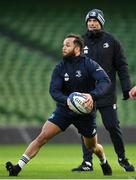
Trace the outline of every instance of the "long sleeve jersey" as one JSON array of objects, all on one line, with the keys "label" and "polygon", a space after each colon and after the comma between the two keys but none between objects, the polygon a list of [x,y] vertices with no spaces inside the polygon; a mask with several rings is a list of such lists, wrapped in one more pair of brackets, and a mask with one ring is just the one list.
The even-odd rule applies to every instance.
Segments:
[{"label": "long sleeve jersey", "polygon": [[53,72],[50,84],[50,93],[53,99],[57,102],[57,106],[63,106],[63,108],[68,108],[67,103],[67,99],[69,95],[73,92],[90,93],[94,100],[99,99],[107,90],[110,84],[110,80],[107,74],[106,73],[97,63],[90,59],[85,56],[76,56],[78,57],[73,57],[63,58],[63,60],[58,64],[56,66]]}]

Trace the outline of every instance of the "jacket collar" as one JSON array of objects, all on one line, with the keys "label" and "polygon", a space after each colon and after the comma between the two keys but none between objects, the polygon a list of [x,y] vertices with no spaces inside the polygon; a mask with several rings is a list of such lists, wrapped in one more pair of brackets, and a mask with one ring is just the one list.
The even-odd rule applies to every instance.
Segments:
[{"label": "jacket collar", "polygon": [[71,56],[63,57],[63,61],[65,62],[72,63],[80,62],[78,61],[82,60],[83,56],[81,55],[79,56]]}]

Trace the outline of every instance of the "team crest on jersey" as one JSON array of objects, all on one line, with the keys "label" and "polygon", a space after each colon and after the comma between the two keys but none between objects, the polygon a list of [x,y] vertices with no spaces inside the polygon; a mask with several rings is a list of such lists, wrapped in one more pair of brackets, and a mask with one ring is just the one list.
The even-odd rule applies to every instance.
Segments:
[{"label": "team crest on jersey", "polygon": [[76,73],[76,77],[81,77],[82,75],[80,70],[77,70]]},{"label": "team crest on jersey", "polygon": [[109,44],[107,42],[103,44],[103,48],[109,48]]},{"label": "team crest on jersey", "polygon": [[88,49],[90,49],[86,46],[83,48],[84,54],[88,54]]},{"label": "team crest on jersey", "polygon": [[64,81],[69,81],[69,77],[68,73],[65,73],[64,76]]}]

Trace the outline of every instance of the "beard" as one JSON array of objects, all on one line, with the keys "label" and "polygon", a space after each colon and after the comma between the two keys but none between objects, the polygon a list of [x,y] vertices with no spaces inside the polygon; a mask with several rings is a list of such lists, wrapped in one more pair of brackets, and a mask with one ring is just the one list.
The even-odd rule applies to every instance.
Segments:
[{"label": "beard", "polygon": [[65,57],[75,57],[75,53],[74,49],[68,53],[62,56]]},{"label": "beard", "polygon": [[95,30],[88,30],[87,33],[88,37],[95,38],[99,37],[103,34],[104,30],[102,29],[96,30],[98,29],[93,29]]},{"label": "beard", "polygon": [[64,62],[72,63],[74,61],[76,61],[74,60],[78,58],[77,57],[75,53],[74,48],[73,50],[65,55],[63,55],[63,58]]}]

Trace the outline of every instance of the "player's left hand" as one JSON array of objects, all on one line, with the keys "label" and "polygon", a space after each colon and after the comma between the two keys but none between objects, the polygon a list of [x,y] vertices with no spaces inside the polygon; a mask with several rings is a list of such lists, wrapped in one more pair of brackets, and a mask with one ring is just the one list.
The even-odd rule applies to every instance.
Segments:
[{"label": "player's left hand", "polygon": [[85,97],[86,101],[85,99],[84,107],[88,109],[88,110],[92,110],[93,104],[93,100],[91,95],[87,93],[81,93],[81,95]]}]

